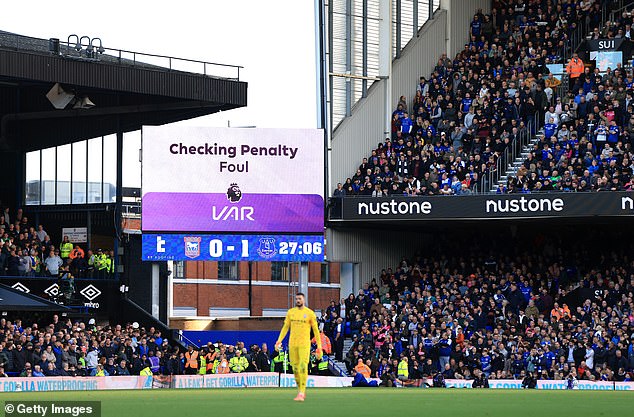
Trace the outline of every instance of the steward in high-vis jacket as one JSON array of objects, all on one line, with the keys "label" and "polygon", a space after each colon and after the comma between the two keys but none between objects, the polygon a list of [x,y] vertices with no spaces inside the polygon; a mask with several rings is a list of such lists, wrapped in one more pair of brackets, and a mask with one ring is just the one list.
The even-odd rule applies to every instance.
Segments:
[{"label": "steward in high-vis jacket", "polygon": [[409,372],[408,359],[407,357],[403,357],[401,361],[400,361],[398,365],[397,376],[399,380],[408,380],[409,378]]},{"label": "steward in high-vis jacket", "polygon": [[69,241],[69,237],[64,235],[62,243],[60,245],[60,256],[65,265],[67,265],[70,257],[70,255],[73,249],[73,244]]},{"label": "steward in high-vis jacket", "polygon": [[196,374],[198,369],[198,352],[194,348],[194,347],[190,345],[187,352],[185,354],[185,374]]},{"label": "steward in high-vis jacket", "polygon": [[245,372],[249,365],[249,363],[246,357],[242,356],[242,350],[236,350],[236,355],[229,360],[229,367],[233,373],[238,373]]}]

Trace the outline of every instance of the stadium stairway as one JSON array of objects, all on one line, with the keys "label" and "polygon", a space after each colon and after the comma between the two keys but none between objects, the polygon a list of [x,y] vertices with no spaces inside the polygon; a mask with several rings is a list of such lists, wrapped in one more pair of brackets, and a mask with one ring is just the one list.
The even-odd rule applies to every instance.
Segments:
[{"label": "stadium stairway", "polygon": [[544,131],[541,128],[540,131],[530,139],[530,140],[522,149],[519,156],[513,161],[508,164],[505,173],[499,177],[498,183],[489,191],[492,193],[496,193],[497,187],[501,184],[506,187],[509,178],[514,177],[519,169],[527,158],[534,146],[539,140],[538,135]]},{"label": "stadium stairway", "polygon": [[[346,377],[350,375],[347,373],[347,367],[345,363],[335,360],[334,355],[329,358],[329,369],[333,375]],[[344,355],[349,351],[353,344],[353,341],[349,338],[344,339],[344,344],[343,353]]]}]

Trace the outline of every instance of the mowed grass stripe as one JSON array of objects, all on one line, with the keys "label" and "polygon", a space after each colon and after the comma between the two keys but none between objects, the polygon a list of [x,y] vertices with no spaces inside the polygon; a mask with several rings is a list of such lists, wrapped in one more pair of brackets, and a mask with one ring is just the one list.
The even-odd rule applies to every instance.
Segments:
[{"label": "mowed grass stripe", "polygon": [[179,416],[224,415],[268,417],[339,416],[414,416],[421,412],[430,415],[452,415],[502,417],[541,417],[574,415],[576,417],[593,416],[633,415],[634,392],[620,391],[545,391],[447,389],[374,389],[370,388],[362,389],[309,389],[305,403],[296,403],[292,400],[296,393],[296,389],[199,389],[53,392],[6,393],[1,396],[2,401],[29,400],[52,401],[93,400],[102,401],[102,417],[153,416]]}]

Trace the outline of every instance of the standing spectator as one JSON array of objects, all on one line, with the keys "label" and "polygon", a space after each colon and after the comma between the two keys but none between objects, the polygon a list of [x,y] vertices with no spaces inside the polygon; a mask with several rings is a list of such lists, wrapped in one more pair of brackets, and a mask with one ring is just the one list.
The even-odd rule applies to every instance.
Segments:
[{"label": "standing spectator", "polygon": [[107,254],[101,249],[97,250],[96,258],[95,267],[97,271],[97,278],[106,278],[110,267],[110,263]]},{"label": "standing spectator", "polygon": [[7,275],[12,276],[17,276],[19,275],[21,260],[20,256],[18,255],[18,251],[15,246],[11,246],[9,250],[9,254],[7,260]]},{"label": "standing spectator", "polygon": [[115,258],[114,251],[110,250],[106,256],[106,277],[111,278],[114,276],[115,268]]},{"label": "standing spectator", "polygon": [[59,256],[59,251],[50,251],[48,256],[44,262],[45,269],[51,277],[58,277],[60,268],[63,264],[62,260]]},{"label": "standing spectator", "polygon": [[343,357],[344,337],[344,327],[342,317],[338,317],[336,323],[336,324],[333,330],[333,337],[334,345],[335,357],[338,361],[342,361]]},{"label": "standing spectator", "polygon": [[[166,366],[164,371],[166,375],[178,375],[182,374],[182,363],[178,355],[177,349],[170,353],[168,360],[167,358]],[[216,368],[211,368],[214,369]]]},{"label": "standing spectator", "polygon": [[445,365],[449,363],[451,353],[452,349],[452,342],[451,338],[449,338],[447,333],[445,332],[439,340],[437,344],[439,359],[439,365],[441,370],[445,370]]},{"label": "standing spectator", "polygon": [[60,245],[60,250],[61,258],[63,262],[64,265],[67,265],[69,261],[70,257],[70,255],[73,249],[73,245],[70,241],[68,236],[64,236],[63,239],[62,243]]},{"label": "standing spectator", "polygon": [[31,249],[29,258],[30,268],[29,276],[39,276],[41,272],[41,261],[40,257],[35,249]]},{"label": "standing spectator", "polygon": [[0,366],[1,368],[10,370],[12,365],[12,361],[10,361],[9,356],[12,356],[12,352],[4,350],[4,344],[0,342]]},{"label": "standing spectator", "polygon": [[271,361],[269,353],[267,344],[263,343],[261,348],[255,356],[255,364],[257,371],[262,372],[268,372],[271,367]]},{"label": "standing spectator", "polygon": [[470,35],[479,38],[481,33],[482,27],[482,22],[481,22],[478,14],[475,14],[473,19],[471,23],[470,31]]},{"label": "standing spectator", "polygon": [[87,268],[87,265],[84,252],[82,248],[78,245],[75,245],[73,249],[70,254],[70,269],[74,276],[83,277]]},{"label": "standing spectator", "polygon": [[95,370],[97,368],[99,357],[99,353],[97,347],[92,347],[86,356],[86,364],[87,372],[91,375]]},{"label": "standing spectator", "polygon": [[41,243],[42,242],[43,242],[48,235],[46,231],[44,229],[43,225],[39,224],[41,225],[38,225],[38,228],[36,232],[37,237]]},{"label": "standing spectator", "polygon": [[577,83],[580,77],[584,73],[585,67],[583,61],[579,58],[577,53],[574,53],[573,56],[566,66],[565,70],[569,77],[569,89],[572,90]]},{"label": "standing spectator", "polygon": [[89,249],[85,258],[86,266],[85,277],[88,278],[93,278],[96,266],[97,260],[97,256],[93,252],[93,251]]},{"label": "standing spectator", "polygon": [[547,87],[543,90],[547,95],[548,96],[555,96],[555,90],[560,84],[561,86],[561,82],[558,78],[557,79],[551,71],[545,81],[545,86]]},{"label": "standing spectator", "polygon": [[31,259],[27,251],[28,250],[17,250],[17,256],[19,257],[18,262],[18,276],[26,276],[30,274],[31,266]]},{"label": "standing spectator", "polygon": [[333,216],[341,218],[342,200],[346,195],[346,191],[341,183],[338,183],[336,188],[333,193]]}]

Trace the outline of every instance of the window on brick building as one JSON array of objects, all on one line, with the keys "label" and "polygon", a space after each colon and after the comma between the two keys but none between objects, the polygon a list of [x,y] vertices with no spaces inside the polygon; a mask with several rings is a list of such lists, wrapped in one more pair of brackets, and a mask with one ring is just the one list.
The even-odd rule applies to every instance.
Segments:
[{"label": "window on brick building", "polygon": [[271,281],[289,281],[290,273],[289,262],[271,262]]},{"label": "window on brick building", "polygon": [[321,281],[319,281],[323,284],[328,284],[330,283],[329,270],[329,264],[327,263],[322,263],[321,266]]},{"label": "window on brick building", "polygon": [[185,277],[185,273],[184,262],[182,261],[174,261],[173,264],[173,269],[172,274],[173,272],[173,278],[177,279],[181,279]]},{"label": "window on brick building", "polygon": [[218,264],[218,279],[223,280],[238,280],[238,261],[219,261]]}]

